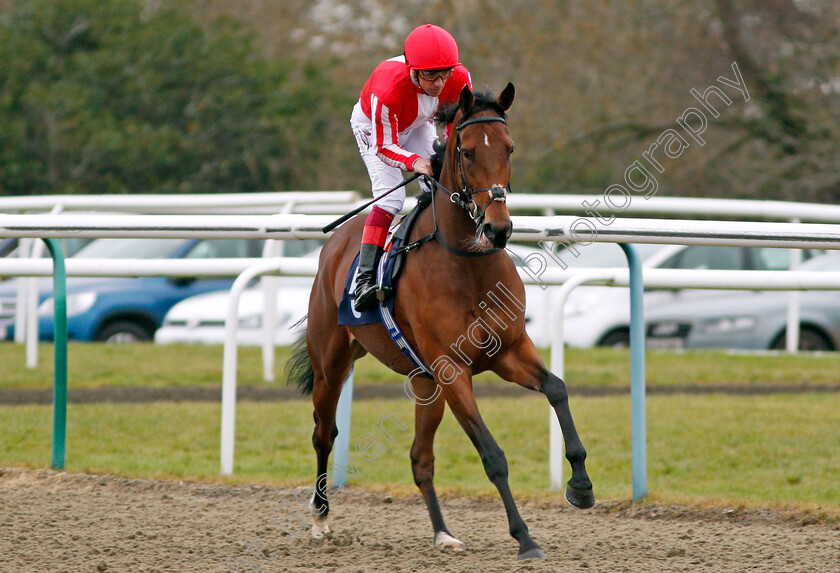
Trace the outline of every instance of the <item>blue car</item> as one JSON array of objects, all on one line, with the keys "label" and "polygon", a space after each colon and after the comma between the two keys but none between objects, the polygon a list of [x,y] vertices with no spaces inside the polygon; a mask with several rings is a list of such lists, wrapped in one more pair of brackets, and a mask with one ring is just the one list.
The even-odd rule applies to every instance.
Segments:
[{"label": "blue car", "polygon": [[[68,336],[69,340],[119,342],[151,341],[168,310],[179,301],[198,294],[227,289],[232,285],[233,277],[168,278],[163,277],[115,278],[94,278],[68,277],[67,285]],[[225,239],[198,240],[194,239],[97,239],[75,253],[74,258],[109,259],[165,259],[261,257],[263,240]],[[54,338],[54,301],[52,295],[52,278],[39,279],[39,339],[48,341]],[[16,281],[5,281],[0,287],[0,328],[0,334],[5,329],[5,338],[13,339],[17,288]]]}]

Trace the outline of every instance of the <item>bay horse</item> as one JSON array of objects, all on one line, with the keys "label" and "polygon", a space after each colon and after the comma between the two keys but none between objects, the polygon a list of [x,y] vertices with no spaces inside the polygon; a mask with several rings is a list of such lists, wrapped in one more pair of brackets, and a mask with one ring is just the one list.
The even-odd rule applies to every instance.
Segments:
[{"label": "bay horse", "polygon": [[[447,530],[433,483],[434,469],[433,440],[447,404],[477,450],[489,480],[496,486],[505,506],[511,535],[519,542],[518,558],[544,558],[544,553],[530,535],[510,492],[506,457],[483,421],[473,392],[473,375],[490,369],[504,379],[545,394],[559,419],[572,472],[564,497],[572,506],[583,509],[594,505],[592,485],[585,468],[586,453],[573,422],[564,381],[549,372],[525,330],[524,314],[512,312],[514,299],[525,302],[524,286],[505,247],[513,228],[505,200],[509,187],[514,144],[504,118],[514,99],[514,87],[510,82],[498,96],[476,95],[466,86],[450,112],[453,130],[444,150],[440,175],[432,193],[432,206],[420,214],[407,242],[431,235],[435,238],[406,254],[394,305],[394,316],[404,335],[425,363],[431,364],[436,379],[416,375],[415,367],[393,342],[384,325],[339,326],[338,309],[349,268],[358,252],[365,215],[355,217],[339,228],[324,245],[310,298],[306,333],[287,365],[288,379],[313,396],[315,427],[312,439],[317,458],[317,479],[310,507],[314,519],[311,534],[318,539],[328,532],[327,461],[337,435],[336,410],[342,385],[354,361],[368,353],[399,374],[408,376],[415,399],[415,436],[410,455],[414,479],[423,496],[431,518],[435,548],[463,551],[466,547]],[[446,356],[445,366],[435,370],[436,358]],[[507,300],[491,293],[506,288]]]}]

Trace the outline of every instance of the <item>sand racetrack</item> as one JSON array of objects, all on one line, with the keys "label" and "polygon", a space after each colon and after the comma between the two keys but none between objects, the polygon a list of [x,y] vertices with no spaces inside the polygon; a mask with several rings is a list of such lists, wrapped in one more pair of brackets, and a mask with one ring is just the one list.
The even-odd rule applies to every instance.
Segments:
[{"label": "sand racetrack", "polygon": [[[700,511],[669,507],[642,506],[632,507],[603,503],[588,511],[573,510],[560,501],[519,503],[532,534],[548,555],[544,561],[516,561],[516,543],[508,534],[501,501],[447,497],[443,511],[451,532],[468,545],[465,554],[442,553],[433,549],[428,515],[419,494],[403,499],[350,487],[336,501],[331,512],[332,539],[314,543],[307,532],[294,540],[272,521],[272,513],[282,501],[292,499],[293,490],[270,487],[192,484],[10,468],[0,469],[0,572],[203,571],[312,571],[361,572],[464,571],[499,572],[515,571],[658,572],[698,571],[721,572],[840,572],[840,525],[809,524],[802,516],[759,511],[717,509]],[[247,542],[265,551],[261,559],[248,550]]]}]

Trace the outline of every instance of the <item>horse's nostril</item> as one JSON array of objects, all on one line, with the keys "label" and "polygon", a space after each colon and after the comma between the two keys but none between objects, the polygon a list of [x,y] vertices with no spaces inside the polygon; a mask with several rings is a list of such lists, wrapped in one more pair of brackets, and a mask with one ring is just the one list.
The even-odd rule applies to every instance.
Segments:
[{"label": "horse's nostril", "polygon": [[512,224],[509,223],[503,227],[500,227],[491,223],[487,223],[483,225],[482,230],[483,234],[491,241],[494,247],[501,248],[505,246],[512,233]]}]

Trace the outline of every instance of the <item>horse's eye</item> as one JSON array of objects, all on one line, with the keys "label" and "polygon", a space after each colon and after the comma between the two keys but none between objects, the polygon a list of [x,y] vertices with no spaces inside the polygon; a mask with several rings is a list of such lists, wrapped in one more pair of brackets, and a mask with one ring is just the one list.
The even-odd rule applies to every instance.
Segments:
[{"label": "horse's eye", "polygon": [[471,151],[467,150],[464,150],[463,152],[463,156],[464,158],[469,160],[472,159],[473,155]]},{"label": "horse's eye", "polygon": [[510,147],[508,151],[509,155],[512,155],[515,150],[515,147]]}]

